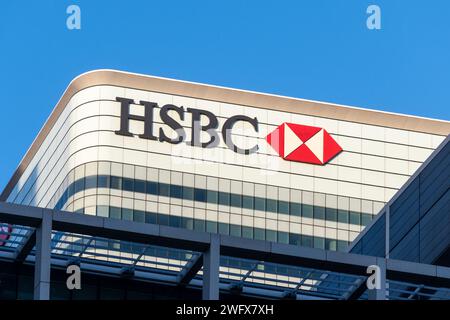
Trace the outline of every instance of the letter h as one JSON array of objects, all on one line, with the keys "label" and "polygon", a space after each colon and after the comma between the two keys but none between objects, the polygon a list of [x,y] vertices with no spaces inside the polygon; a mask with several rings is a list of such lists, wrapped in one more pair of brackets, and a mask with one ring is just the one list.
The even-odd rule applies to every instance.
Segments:
[{"label": "letter h", "polygon": [[150,102],[144,101],[140,101],[139,104],[145,106],[145,115],[141,116],[130,114],[130,104],[134,104],[134,100],[120,97],[116,97],[116,101],[121,103],[120,129],[121,130],[115,131],[116,134],[126,136],[134,136],[129,130],[129,120],[144,121],[144,133],[137,136],[141,138],[152,140],[158,140],[153,134],[153,110],[158,106],[157,103]]}]

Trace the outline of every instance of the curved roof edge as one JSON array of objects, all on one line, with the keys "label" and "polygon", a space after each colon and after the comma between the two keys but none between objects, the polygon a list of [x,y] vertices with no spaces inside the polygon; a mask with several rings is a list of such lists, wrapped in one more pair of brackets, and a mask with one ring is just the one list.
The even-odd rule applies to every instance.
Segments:
[{"label": "curved roof edge", "polygon": [[107,69],[100,69],[87,72],[80,75],[73,79],[65,91],[37,136],[28,150],[0,196],[0,201],[5,201],[34,156],[72,96],[83,89],[98,85],[110,85],[163,93],[234,104],[307,115],[366,124],[447,136],[450,132],[450,122],[419,117],[334,104],[242,90],[178,80]]}]

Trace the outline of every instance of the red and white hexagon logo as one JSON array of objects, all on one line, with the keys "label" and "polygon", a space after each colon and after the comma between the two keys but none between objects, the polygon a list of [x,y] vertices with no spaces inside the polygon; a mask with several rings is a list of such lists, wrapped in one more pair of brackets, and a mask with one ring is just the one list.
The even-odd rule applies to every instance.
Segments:
[{"label": "red and white hexagon logo", "polygon": [[341,147],[330,135],[324,128],[289,123],[283,123],[272,132],[266,136],[266,140],[277,153],[285,160],[300,162],[323,165],[330,161],[334,157],[342,151]]}]

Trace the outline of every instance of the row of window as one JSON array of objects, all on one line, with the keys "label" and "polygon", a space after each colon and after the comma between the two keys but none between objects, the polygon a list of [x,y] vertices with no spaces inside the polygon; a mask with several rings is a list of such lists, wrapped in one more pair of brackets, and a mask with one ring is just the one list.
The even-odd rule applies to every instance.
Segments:
[{"label": "row of window", "polygon": [[169,197],[234,207],[297,216],[365,226],[372,220],[373,215],[354,211],[307,204],[296,202],[279,200],[245,195],[206,189],[159,182],[142,180],[109,175],[97,175],[80,178],[69,185],[56,204],[55,209],[61,210],[70,197],[77,193],[88,189],[97,188],[109,188],[113,189],[152,195]]},{"label": "row of window", "polygon": [[[313,236],[296,234],[287,232],[238,225],[206,220],[169,215],[157,213],[110,206],[97,206],[97,215],[99,216],[131,221],[169,226],[203,232],[216,233],[251,239],[262,240],[301,246],[318,248],[330,250],[344,250],[349,242],[344,241]],[[84,209],[79,209],[77,213],[84,213]]]}]

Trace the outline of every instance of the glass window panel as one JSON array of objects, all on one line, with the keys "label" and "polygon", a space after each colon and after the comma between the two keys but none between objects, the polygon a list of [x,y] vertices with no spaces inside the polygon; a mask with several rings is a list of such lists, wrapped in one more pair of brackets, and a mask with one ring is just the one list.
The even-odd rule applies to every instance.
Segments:
[{"label": "glass window panel", "polygon": [[203,220],[195,219],[194,222],[194,229],[195,231],[199,231],[204,232],[205,230],[205,221]]},{"label": "glass window panel", "polygon": [[142,193],[146,193],[146,182],[143,180],[135,180],[135,192]]},{"label": "glass window panel", "polygon": [[325,239],[320,237],[314,237],[314,248],[325,249]]},{"label": "glass window panel", "polygon": [[336,251],[337,249],[337,241],[333,239],[326,239],[326,250]]},{"label": "glass window panel", "polygon": [[159,194],[158,189],[158,184],[157,182],[147,181],[146,184],[146,192],[149,194],[157,195]]},{"label": "glass window panel", "polygon": [[229,193],[223,192],[219,192],[219,204],[222,205],[229,206],[230,201],[229,198]]},{"label": "glass window panel", "polygon": [[302,235],[302,246],[307,247],[313,247],[313,237],[308,235]]},{"label": "glass window panel", "polygon": [[314,205],[314,218],[317,219],[325,219],[325,208],[322,206],[318,206]]},{"label": "glass window panel", "polygon": [[206,224],[206,231],[212,233],[217,233],[217,222],[211,221],[207,221]]},{"label": "glass window panel", "polygon": [[123,220],[132,221],[133,219],[133,211],[132,209],[124,208],[122,210],[122,218]]},{"label": "glass window panel", "polygon": [[162,214],[158,214],[158,223],[159,225],[163,225],[168,226],[169,224],[169,216],[167,215]]},{"label": "glass window panel", "polygon": [[85,179],[83,178],[82,178],[75,181],[74,188],[74,192],[77,193],[84,190],[84,183]]},{"label": "glass window panel", "polygon": [[277,212],[278,206],[277,200],[270,199],[266,199],[266,209],[267,211],[276,213]]},{"label": "glass window panel", "polygon": [[297,245],[300,246],[301,244],[301,235],[295,234],[290,233],[289,236],[289,244],[293,245]]},{"label": "glass window panel", "polygon": [[183,188],[181,186],[177,185],[171,185],[170,188],[170,196],[176,198],[180,199],[182,198]]},{"label": "glass window panel", "polygon": [[110,177],[106,175],[101,175],[99,176],[98,177],[98,187],[101,188],[110,188]]},{"label": "glass window panel", "polygon": [[230,198],[231,206],[236,207],[240,207],[242,206],[241,199],[241,195],[239,194],[231,194]]},{"label": "glass window panel", "polygon": [[266,230],[266,240],[269,241],[273,242],[277,242],[277,232],[273,230]]},{"label": "glass window panel", "polygon": [[145,215],[145,221],[146,223],[157,224],[157,214],[152,212],[146,212]]},{"label": "glass window panel", "polygon": [[183,186],[183,198],[187,200],[194,200],[194,188],[190,187]]},{"label": "glass window panel", "polygon": [[86,177],[85,186],[86,189],[96,188],[97,186],[97,177],[95,176],[88,176],[90,177]]},{"label": "glass window panel", "polygon": [[297,216],[301,216],[301,204],[299,203],[290,203],[290,215]]},{"label": "glass window panel", "polygon": [[255,210],[266,211],[265,204],[265,200],[264,198],[256,197],[255,196],[254,202],[255,206]]},{"label": "glass window panel", "polygon": [[194,219],[192,218],[187,218],[183,217],[182,220],[182,227],[186,229],[193,230],[194,228]]},{"label": "glass window panel", "polygon": [[117,219],[121,219],[121,208],[115,207],[110,207],[109,214],[110,218]]},{"label": "glass window panel", "polygon": [[278,201],[278,212],[284,214],[289,214],[289,202],[285,201],[280,201],[282,200]]},{"label": "glass window panel", "polygon": [[134,190],[134,179],[128,178],[123,178],[123,190],[133,192]]},{"label": "glass window panel", "polygon": [[242,226],[242,235],[245,239],[246,238],[252,239],[253,237],[253,228],[251,227],[246,226]]},{"label": "glass window panel", "polygon": [[260,228],[254,228],[254,239],[259,240],[265,240],[265,230]]},{"label": "glass window panel", "polygon": [[349,215],[348,210],[343,210],[339,209],[338,212],[338,222],[343,223],[348,223],[349,221]]},{"label": "glass window panel", "polygon": [[302,204],[302,216],[305,217],[309,218],[313,218],[313,206],[311,205],[306,204]]},{"label": "glass window panel", "polygon": [[333,208],[327,208],[326,211],[326,220],[331,221],[337,222],[337,209]]},{"label": "glass window panel", "polygon": [[218,193],[217,191],[209,190],[207,192],[207,202],[210,203],[217,204],[218,200]]},{"label": "glass window panel", "polygon": [[218,230],[220,234],[228,235],[229,233],[229,225],[225,223],[221,223],[219,222],[218,226]]},{"label": "glass window panel", "polygon": [[104,205],[101,205],[97,206],[97,216],[104,217],[108,217],[109,215],[109,206]]},{"label": "glass window panel", "polygon": [[181,225],[181,217],[172,215],[170,215],[169,218],[169,224],[170,226],[179,228]]},{"label": "glass window panel", "polygon": [[111,176],[111,188],[114,189],[121,190],[122,188],[122,179],[119,177],[115,176]]},{"label": "glass window panel", "polygon": [[136,222],[145,222],[145,212],[143,211],[138,210],[134,210],[133,216],[133,220]]},{"label": "glass window panel", "polygon": [[164,196],[169,197],[170,195],[170,191],[169,184],[163,183],[159,183],[159,194],[160,196]]},{"label": "glass window panel", "polygon": [[204,202],[206,202],[206,190],[202,189],[195,188],[194,193],[194,197],[195,201]]},{"label": "glass window panel", "polygon": [[244,195],[242,200],[243,202],[243,208],[249,209],[253,209],[253,198],[252,196],[248,196]]},{"label": "glass window panel", "polygon": [[283,243],[288,244],[289,242],[289,234],[287,232],[279,231],[278,232],[278,241],[279,243]]},{"label": "glass window panel", "polygon": [[355,212],[351,211],[349,217],[350,224],[354,224],[359,225],[361,224],[360,218],[360,214],[359,212]]},{"label": "glass window panel", "polygon": [[369,214],[362,213],[361,216],[361,225],[366,226],[371,222],[373,216]]},{"label": "glass window panel", "polygon": [[241,226],[232,224],[231,226],[230,224],[230,235],[233,236],[240,237],[241,235]]}]

